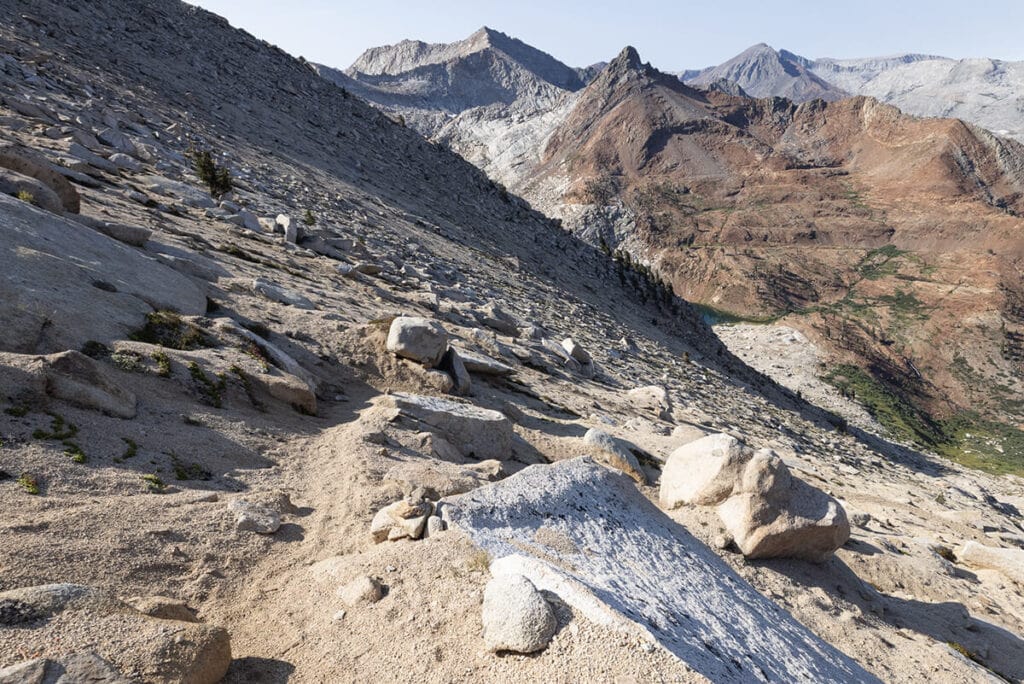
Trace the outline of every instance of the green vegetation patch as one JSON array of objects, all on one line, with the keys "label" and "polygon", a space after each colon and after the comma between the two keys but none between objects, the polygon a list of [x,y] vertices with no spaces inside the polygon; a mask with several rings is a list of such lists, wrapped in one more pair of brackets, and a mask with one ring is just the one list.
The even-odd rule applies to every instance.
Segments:
[{"label": "green vegetation patch", "polygon": [[190,374],[204,401],[216,408],[222,408],[222,396],[226,386],[226,376],[223,374],[217,374],[215,380],[209,377],[195,361],[191,361],[188,367]]},{"label": "green vegetation patch", "polygon": [[823,379],[836,387],[845,395],[858,401],[894,438],[926,448],[965,466],[996,474],[1015,474],[1024,476],[1024,431],[1013,426],[985,419],[973,412],[965,412],[945,420],[940,420],[913,406],[910,401],[888,388],[861,368],[851,365],[841,365],[828,372]]},{"label": "green vegetation patch", "polygon": [[198,326],[191,322],[183,320],[179,314],[172,311],[162,310],[149,313],[144,327],[130,335],[129,339],[179,350],[190,350],[214,346],[208,337]]}]

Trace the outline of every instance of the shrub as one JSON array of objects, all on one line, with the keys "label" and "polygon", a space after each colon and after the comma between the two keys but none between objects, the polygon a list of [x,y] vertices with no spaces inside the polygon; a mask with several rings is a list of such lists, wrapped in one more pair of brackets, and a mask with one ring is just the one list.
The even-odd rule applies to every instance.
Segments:
[{"label": "shrub", "polygon": [[218,166],[209,150],[203,150],[192,153],[193,169],[198,176],[207,186],[212,197],[219,197],[231,191],[233,186],[231,175],[227,168]]}]

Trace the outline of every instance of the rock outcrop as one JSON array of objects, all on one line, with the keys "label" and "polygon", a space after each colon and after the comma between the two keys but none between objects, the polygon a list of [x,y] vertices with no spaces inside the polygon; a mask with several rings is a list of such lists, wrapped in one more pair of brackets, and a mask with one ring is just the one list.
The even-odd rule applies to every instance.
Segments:
[{"label": "rock outcrop", "polygon": [[[816,681],[878,681],[845,656],[823,642],[748,585],[709,550],[640,495],[632,481],[583,457],[549,466],[533,466],[496,484],[441,501],[442,515],[451,528],[461,530],[493,557],[492,572],[524,575],[541,591],[550,591],[594,621],[631,634],[640,634],[669,650],[711,681],[739,681],[753,678]],[[558,544],[543,541],[558,538]]]}]

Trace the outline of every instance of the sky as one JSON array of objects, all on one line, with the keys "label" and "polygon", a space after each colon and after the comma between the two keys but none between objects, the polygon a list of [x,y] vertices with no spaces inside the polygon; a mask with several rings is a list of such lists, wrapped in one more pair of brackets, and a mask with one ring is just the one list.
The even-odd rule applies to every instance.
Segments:
[{"label": "sky", "polygon": [[575,67],[612,59],[626,44],[635,46],[644,60],[667,72],[719,64],[758,42],[809,57],[868,57],[910,52],[956,57],[985,57],[1024,61],[1024,0],[856,0],[852,2],[789,0],[701,0],[620,0],[610,3],[581,0],[508,0],[501,2],[462,0],[363,0],[359,2],[317,0],[187,0],[227,18],[234,25],[297,56],[338,68],[347,68],[364,49],[412,38],[432,42],[451,42],[464,38],[485,25],[520,39]]}]

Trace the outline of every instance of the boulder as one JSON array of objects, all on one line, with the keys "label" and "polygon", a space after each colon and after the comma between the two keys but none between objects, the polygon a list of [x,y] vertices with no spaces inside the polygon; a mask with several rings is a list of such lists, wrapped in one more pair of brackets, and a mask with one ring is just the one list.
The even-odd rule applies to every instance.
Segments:
[{"label": "boulder", "polygon": [[390,504],[378,511],[371,523],[371,535],[376,543],[380,543],[386,540],[393,541],[404,538],[419,539],[422,535],[427,519],[433,512],[433,504],[414,496]]},{"label": "boulder", "polygon": [[0,684],[74,684],[79,682],[91,684],[130,684],[131,680],[123,676],[109,663],[92,651],[85,651],[61,656],[54,658],[39,658],[0,669]]},{"label": "boulder", "polygon": [[401,417],[435,428],[465,456],[479,460],[486,459],[508,460],[512,455],[513,431],[511,422],[500,412],[446,399],[401,393],[393,393],[380,399],[382,405],[397,409]]},{"label": "boulder", "polygon": [[788,682],[878,682],[849,657],[821,639],[753,587],[703,543],[650,502],[628,477],[584,457],[529,467],[501,481],[459,496],[444,498],[438,506],[450,529],[466,535],[492,558],[491,575],[525,575],[537,589],[554,594],[588,620],[621,633],[622,637],[663,649],[667,657],[676,657],[713,682],[756,680]]},{"label": "boulder", "polygon": [[469,394],[472,386],[472,382],[469,373],[460,356],[454,349],[449,347],[443,356],[438,366],[439,369],[447,373],[451,376],[453,383],[453,389],[456,394],[463,395]]},{"label": "boulder", "polygon": [[142,170],[142,163],[135,159],[135,158],[123,153],[114,153],[107,159],[120,169],[121,169],[133,172],[138,172]]},{"label": "boulder", "polygon": [[337,595],[347,607],[353,607],[362,604],[369,604],[376,603],[384,597],[384,587],[376,580],[367,576],[359,576],[338,590]]},{"label": "boulder", "polygon": [[[16,665],[26,675],[62,673],[68,682],[120,682],[126,679],[158,683],[187,682],[198,684],[213,684],[223,678],[231,661],[230,639],[225,629],[205,625],[151,617],[140,612],[106,592],[81,585],[52,584],[12,590],[0,593],[0,628],[16,628],[37,646],[42,665]],[[113,638],[118,634],[131,634],[131,639]],[[0,671],[0,676],[6,676],[9,669]],[[35,681],[24,678],[16,681]]]},{"label": "boulder", "polygon": [[386,344],[387,350],[401,357],[416,361],[428,366],[437,366],[446,352],[448,343],[448,335],[441,323],[420,317],[403,317],[396,317],[391,324]]},{"label": "boulder", "polygon": [[144,247],[146,243],[152,235],[152,231],[143,227],[102,221],[91,221],[86,225],[116,240],[135,247]]},{"label": "boulder", "polygon": [[1011,549],[986,546],[973,541],[967,541],[956,553],[957,559],[966,564],[977,568],[994,570],[999,572],[1012,581],[1024,586],[1024,549]]},{"label": "boulder", "polygon": [[718,506],[718,515],[744,556],[751,559],[785,557],[822,562],[850,538],[850,525],[845,511],[838,501],[824,492],[792,476],[783,461],[772,450],[764,449],[755,453],[746,465],[733,495]]},{"label": "boulder", "polygon": [[95,135],[98,141],[107,146],[115,149],[120,153],[134,156],[138,154],[137,148],[127,135],[113,128],[108,128],[100,131]]},{"label": "boulder", "polygon": [[6,169],[0,169],[0,193],[21,199],[43,210],[60,215],[64,213],[64,208],[60,199],[54,191],[37,179]]},{"label": "boulder", "polygon": [[557,622],[552,608],[530,580],[523,576],[511,574],[492,578],[485,587],[482,610],[485,646],[492,652],[509,651],[519,653],[532,653],[545,649],[557,629]]},{"label": "boulder", "polygon": [[41,358],[46,382],[46,391],[51,396],[78,406],[126,419],[136,417],[137,398],[131,391],[124,389],[110,371],[96,361],[76,351],[68,351]]},{"label": "boulder", "polygon": [[519,333],[518,325],[515,319],[493,302],[489,302],[474,312],[475,317],[480,324],[497,331],[505,335],[516,337]]},{"label": "boulder", "polygon": [[80,213],[80,198],[78,192],[44,155],[29,148],[16,145],[0,146],[0,167],[6,168],[19,174],[33,178],[45,185],[59,198],[63,211],[74,214]]},{"label": "boulder", "polygon": [[634,407],[653,413],[663,420],[672,420],[672,401],[665,387],[654,385],[638,387],[628,391],[627,396]]},{"label": "boulder", "polygon": [[94,153],[90,150],[76,142],[74,142],[69,146],[68,153],[82,162],[87,166],[76,165],[78,169],[88,173],[91,171],[88,167],[114,175],[118,174],[118,167],[107,159]]},{"label": "boulder", "polygon": [[616,439],[609,434],[596,428],[590,428],[584,436],[583,443],[595,449],[593,455],[596,460],[608,466],[624,472],[639,484],[647,484],[647,478],[636,457],[624,441]]},{"label": "boulder", "polygon": [[16,199],[0,194],[0,212],[4,217],[4,249],[0,250],[0,319],[5,323],[0,329],[0,350],[27,353],[47,353],[81,348],[86,341],[96,341],[106,344],[128,337],[145,323],[146,315],[156,309],[174,310],[184,315],[205,314],[207,303],[205,293],[187,277],[135,250],[74,221],[39,211]]},{"label": "boulder", "polygon": [[753,454],[753,450],[747,447],[734,437],[724,434],[717,434],[704,437],[677,448],[668,458],[662,472],[659,496],[661,506],[666,509],[673,509],[685,504],[714,505],[723,501],[731,494],[743,470]]}]

